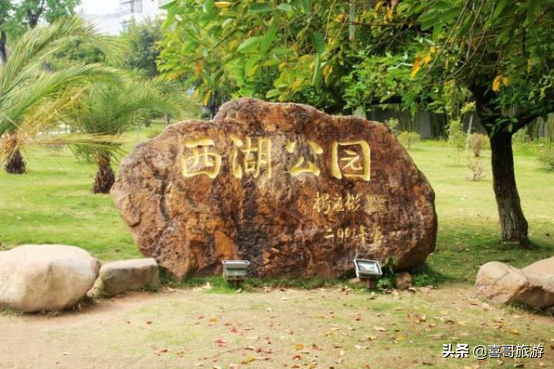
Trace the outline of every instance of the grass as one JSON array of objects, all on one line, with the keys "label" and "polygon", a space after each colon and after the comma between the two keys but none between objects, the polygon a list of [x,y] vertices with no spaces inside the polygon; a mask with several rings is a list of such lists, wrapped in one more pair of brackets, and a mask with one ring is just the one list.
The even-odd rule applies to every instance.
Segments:
[{"label": "grass", "polygon": [[[429,281],[436,282],[452,281],[472,283],[479,266],[488,261],[499,260],[519,267],[554,254],[554,214],[550,200],[554,198],[554,179],[554,172],[549,172],[540,164],[533,146],[517,144],[515,157],[517,181],[524,211],[530,226],[530,237],[534,245],[530,251],[500,243],[498,217],[492,187],[490,164],[490,151],[484,149],[481,160],[486,169],[487,176],[479,182],[471,182],[466,179],[469,174],[467,164],[469,152],[461,153],[459,166],[456,152],[442,142],[420,142],[410,153],[416,163],[432,184],[436,194],[436,206],[439,219],[439,228],[436,252],[429,257],[428,264],[420,270]],[[0,170],[0,240],[6,248],[28,243],[67,244],[81,246],[103,261],[140,257],[126,226],[120,218],[110,195],[95,195],[90,192],[96,168],[92,163],[76,160],[69,150],[55,150],[44,148],[32,148],[27,151],[28,173],[21,176],[9,175]],[[164,125],[155,122],[149,128],[127,132],[125,149],[128,153],[135,144],[160,131]],[[288,287],[292,285],[317,287],[326,284],[321,281],[294,281],[274,280],[266,283]]]},{"label": "grass", "polygon": [[[52,316],[22,316],[8,309],[0,310],[0,327],[6,338],[0,351],[0,362],[15,368],[53,367],[72,368],[132,367],[137,368],[409,368],[514,368],[523,363],[525,368],[542,368],[554,360],[554,352],[549,347],[554,339],[552,311],[540,314],[518,306],[496,307],[474,299],[472,285],[479,266],[488,261],[499,260],[520,267],[554,254],[554,213],[552,209],[554,174],[543,169],[532,147],[523,145],[516,150],[516,173],[523,207],[530,226],[530,236],[534,246],[528,250],[502,244],[499,237],[499,223],[492,189],[489,151],[484,151],[482,160],[487,169],[487,177],[479,182],[468,182],[467,153],[463,153],[457,166],[455,151],[438,142],[421,142],[409,152],[435,189],[439,226],[437,249],[414,277],[418,285],[439,284],[439,289],[422,289],[416,293],[406,292],[371,295],[358,286],[349,286],[346,280],[302,279],[246,280],[241,295],[219,276],[189,279],[179,284],[165,279],[166,286],[181,287],[168,293],[167,287],[157,294],[143,293],[101,300],[81,311],[65,312]],[[28,151],[28,175],[14,176],[0,172],[0,241],[8,248],[27,243],[53,243],[78,245],[104,261],[140,256],[109,195],[92,195],[91,189],[96,168],[92,164],[76,160],[69,151],[37,148]],[[494,360],[442,359],[442,346],[449,343],[483,344],[544,344],[545,358],[518,360],[503,358],[501,363]],[[148,128],[127,133],[126,150],[161,129],[161,125],[155,124]]]}]

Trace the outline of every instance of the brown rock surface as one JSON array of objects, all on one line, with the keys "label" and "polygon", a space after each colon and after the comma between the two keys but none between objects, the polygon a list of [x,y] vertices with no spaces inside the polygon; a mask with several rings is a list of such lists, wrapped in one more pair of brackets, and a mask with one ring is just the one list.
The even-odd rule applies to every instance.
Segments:
[{"label": "brown rock surface", "polygon": [[552,265],[554,258],[541,260],[522,269],[518,269],[499,262],[489,262],[480,267],[475,284],[477,296],[491,301],[495,303],[506,304],[516,302],[523,303],[538,308],[544,308],[554,305],[554,269],[547,268]]},{"label": "brown rock surface", "polygon": [[413,283],[413,280],[411,274],[407,272],[400,272],[402,273],[397,273],[394,277],[394,286],[399,290],[406,290],[411,287],[412,287]]},{"label": "brown rock surface", "polygon": [[353,269],[352,259],[356,257],[376,259],[384,262],[387,257],[396,258],[399,269],[406,269],[423,262],[435,246],[437,226],[433,189],[402,146],[384,125],[352,117],[329,116],[311,107],[297,104],[272,104],[253,99],[242,99],[224,104],[213,121],[189,121],[171,125],[159,136],[138,146],[121,164],[118,180],[111,190],[122,217],[129,227],[140,251],[179,278],[192,274],[202,275],[220,273],[222,259],[246,259],[252,261],[251,274],[258,276],[338,276]]}]

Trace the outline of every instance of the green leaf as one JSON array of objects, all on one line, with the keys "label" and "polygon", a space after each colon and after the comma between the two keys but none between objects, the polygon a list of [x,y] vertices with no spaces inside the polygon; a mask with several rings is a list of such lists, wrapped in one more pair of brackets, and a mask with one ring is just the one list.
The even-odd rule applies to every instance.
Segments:
[{"label": "green leaf", "polygon": [[437,23],[442,24],[446,24],[451,23],[451,22],[459,17],[461,12],[461,9],[457,7],[453,7],[453,8],[447,10],[443,12],[441,12],[437,20]]},{"label": "green leaf", "polygon": [[316,31],[312,31],[311,34],[313,39],[314,45],[319,56],[323,54],[325,50],[325,42],[324,37],[320,32]]},{"label": "green leaf", "polygon": [[249,53],[255,51],[263,39],[263,37],[256,36],[247,39],[240,44],[237,50],[238,52],[245,53]]},{"label": "green leaf", "polygon": [[431,10],[427,12],[422,14],[417,20],[421,25],[422,30],[426,30],[434,26],[436,21],[436,17],[438,16],[438,11],[431,9]]},{"label": "green leaf", "polygon": [[161,6],[159,7],[166,10],[172,10],[176,7],[177,3],[177,0],[171,0]]},{"label": "green leaf", "polygon": [[230,19],[226,19],[222,24],[222,29],[224,29],[233,23],[234,19],[232,18],[228,18]]},{"label": "green leaf", "polygon": [[534,23],[535,21],[537,8],[540,3],[540,1],[536,0],[531,0],[528,2],[527,13],[527,23],[530,25]]},{"label": "green leaf", "polygon": [[272,97],[276,97],[281,95],[281,91],[278,89],[271,89],[266,93],[266,97],[270,98]]},{"label": "green leaf", "polygon": [[304,11],[307,15],[310,15],[311,13],[311,1],[309,0],[302,0],[303,7]]},{"label": "green leaf", "polygon": [[321,68],[320,54],[319,53],[316,57],[315,64],[314,72],[312,80],[312,85],[316,85],[317,82],[320,74]]},{"label": "green leaf", "polygon": [[512,0],[500,0],[497,4],[495,9],[493,13],[493,19],[497,19],[501,14],[506,5]]},{"label": "green leaf", "polygon": [[261,58],[261,56],[259,55],[255,55],[246,61],[245,65],[245,69],[248,77],[252,77],[255,73],[256,71],[256,64]]},{"label": "green leaf", "polygon": [[432,39],[436,42],[438,42],[442,32],[442,25],[439,24],[435,26],[433,30]]},{"label": "green leaf", "polygon": [[263,39],[261,45],[260,54],[265,54],[269,49],[276,36],[277,32],[277,25],[275,21],[270,27],[266,35]]},{"label": "green leaf", "polygon": [[205,0],[203,4],[203,11],[210,14],[215,14],[215,11],[214,0]]},{"label": "green leaf", "polygon": [[292,7],[291,5],[286,3],[281,3],[283,4],[279,4],[277,7],[278,10],[289,12],[292,11]]},{"label": "green leaf", "polygon": [[280,64],[282,61],[281,59],[273,58],[266,61],[261,65],[266,66],[272,66]]},{"label": "green leaf", "polygon": [[249,12],[250,14],[254,14],[266,12],[269,12],[273,10],[272,5],[271,7],[270,3],[254,3],[249,6]]}]

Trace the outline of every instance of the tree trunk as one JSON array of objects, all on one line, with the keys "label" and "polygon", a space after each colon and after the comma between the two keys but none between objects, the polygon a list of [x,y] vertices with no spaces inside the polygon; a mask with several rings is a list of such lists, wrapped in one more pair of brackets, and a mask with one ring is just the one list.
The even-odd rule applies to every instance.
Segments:
[{"label": "tree trunk", "polygon": [[6,46],[7,42],[7,35],[5,31],[0,31],[0,59],[3,65],[7,64],[8,58]]},{"label": "tree trunk", "polygon": [[492,158],[493,186],[497,203],[501,227],[502,240],[505,242],[513,242],[524,246],[529,244],[528,235],[528,224],[523,213],[517,188],[515,176],[512,146],[512,134],[506,131],[501,131],[493,135],[490,140],[491,144]]},{"label": "tree trunk", "polygon": [[100,193],[104,194],[108,194],[115,181],[115,175],[111,167],[109,154],[102,154],[97,162],[98,166],[98,170],[95,179],[93,190],[94,193]]},{"label": "tree trunk", "polygon": [[26,164],[22,155],[19,149],[15,148],[13,152],[9,154],[5,167],[6,172],[13,174],[24,174],[26,171]]}]

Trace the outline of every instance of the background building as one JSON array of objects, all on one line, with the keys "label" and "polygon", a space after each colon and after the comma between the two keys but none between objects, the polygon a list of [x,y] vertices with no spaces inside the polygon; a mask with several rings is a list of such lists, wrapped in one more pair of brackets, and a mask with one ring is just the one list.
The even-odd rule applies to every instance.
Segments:
[{"label": "background building", "polygon": [[159,15],[165,14],[165,10],[159,8],[170,0],[119,0],[121,9],[120,11],[122,23],[124,24],[130,20],[135,19],[138,23],[148,18],[153,19]]},{"label": "background building", "polygon": [[139,22],[143,21],[148,18],[153,19],[160,15],[164,15],[165,11],[159,8],[170,0],[118,0],[117,4],[111,4],[111,7],[102,7],[100,3],[94,3],[93,0],[85,0],[79,11],[82,17],[86,20],[95,24],[98,31],[103,34],[116,35],[122,31],[127,23],[133,19]]}]

